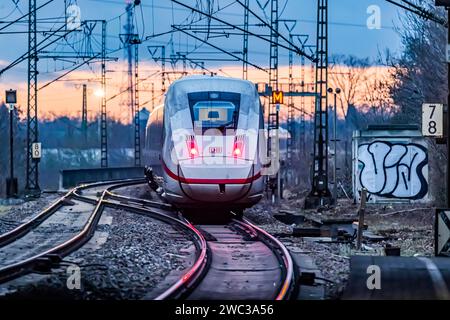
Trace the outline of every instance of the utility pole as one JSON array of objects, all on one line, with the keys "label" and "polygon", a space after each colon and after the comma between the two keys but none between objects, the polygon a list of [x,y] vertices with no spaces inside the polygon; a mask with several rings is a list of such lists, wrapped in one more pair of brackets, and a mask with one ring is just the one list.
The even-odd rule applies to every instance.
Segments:
[{"label": "utility pole", "polygon": [[249,7],[248,9],[249,4],[249,0],[245,0],[244,17],[244,24],[243,45],[243,79],[246,80],[248,79],[248,38],[249,18]]},{"label": "utility pole", "polygon": [[125,27],[126,31],[126,49],[127,65],[128,97],[127,123],[131,119],[130,115],[133,114],[134,103],[133,88],[134,87],[133,82],[133,53],[132,49],[133,49],[131,44],[134,31],[133,16],[133,5],[130,3],[128,3],[126,8],[127,16],[127,23]]},{"label": "utility pole", "polygon": [[155,97],[154,82],[152,82],[151,85],[151,89],[152,103],[152,107],[151,111],[152,113],[155,108]]},{"label": "utility pole", "polygon": [[[305,96],[300,96],[300,121],[299,140],[296,145],[299,151],[299,154],[303,155],[306,148],[306,134],[305,112],[306,114],[305,105]],[[306,71],[305,67],[306,61],[304,54],[300,58],[300,80],[301,92],[304,93],[305,91],[305,79]],[[301,45],[301,50],[305,50],[306,46],[305,46],[310,36],[306,35],[297,35],[297,38]]]},{"label": "utility pole", "polygon": [[[273,174],[268,177],[269,181],[269,188],[271,189],[272,197],[272,202],[278,202],[281,194],[280,177],[279,170],[280,166],[279,155],[279,109],[280,107],[278,103],[274,103],[273,99],[273,95],[271,95],[270,100],[268,116],[268,150],[273,167],[275,166],[276,170]],[[269,85],[272,91],[278,91],[278,0],[271,0],[271,12],[270,16],[271,20],[270,47],[270,52]]]},{"label": "utility pole", "polygon": [[[152,58],[155,62],[159,62],[160,59],[161,61],[161,89],[164,94],[166,90],[165,83],[165,79],[166,73],[165,69],[166,57],[166,49],[164,45],[162,46],[147,46],[147,48]],[[157,53],[158,49],[162,50],[161,51],[161,54],[158,58]]]},{"label": "utility pole", "polygon": [[102,37],[101,60],[101,86],[102,90],[101,101],[101,122],[100,127],[101,137],[101,167],[104,168],[108,167],[108,155],[107,132],[107,120],[106,97],[106,22],[104,19],[102,22]]},{"label": "utility pole", "polygon": [[333,110],[334,114],[333,119],[333,136],[334,154],[333,158],[334,162],[333,171],[333,200],[336,205],[337,201],[337,141],[338,143],[337,136],[337,94],[340,94],[341,91],[340,88],[336,88],[333,90],[334,89],[329,87],[328,92],[333,94],[334,96],[334,103]]},{"label": "utility pole", "polygon": [[[140,109],[139,104],[139,46],[141,42],[138,34],[134,33],[134,23],[133,19],[134,15],[134,10],[136,6],[140,5],[140,1],[134,1],[134,3],[128,3],[126,7],[127,17],[127,23],[125,27],[126,34],[123,36],[125,37],[126,53],[128,65],[128,85],[129,105],[128,112],[131,112],[134,125],[134,166],[141,166],[140,124],[139,113]],[[133,73],[133,47],[134,49],[134,76]]]},{"label": "utility pole", "polygon": [[82,89],[82,110],[81,125],[81,129],[84,141],[85,147],[87,147],[87,121],[88,123],[87,116],[87,85],[85,84],[83,84]]},{"label": "utility pole", "polygon": [[316,57],[316,79],[315,88],[316,96],[315,101],[314,124],[314,142],[313,153],[312,176],[312,187],[310,192],[305,201],[305,208],[313,208],[324,205],[331,204],[332,200],[328,185],[328,103],[327,99],[328,79],[328,0],[318,0],[317,20]]},{"label": "utility pole", "polygon": [[140,118],[139,95],[139,45],[141,42],[136,34],[133,43],[135,51],[135,60],[134,65],[135,69],[134,78],[134,104],[135,102],[134,109],[134,130],[135,128],[134,137],[135,159],[135,166],[137,167],[141,166],[141,152],[140,129]]},{"label": "utility pole", "polygon": [[[288,98],[288,112],[287,127],[289,135],[287,139],[287,166],[292,173],[293,160],[292,162],[293,145],[294,145],[293,141],[295,136],[294,119],[295,115],[293,97],[291,94]],[[293,73],[293,52],[289,50],[288,68],[289,88],[289,92],[294,92]],[[293,30],[289,30],[289,38],[292,43],[293,37],[291,31]]]},{"label": "utility pole", "polygon": [[161,69],[161,73],[162,89],[161,89],[164,94],[166,90],[165,83],[165,78],[166,74],[165,67],[166,57],[165,46],[161,46],[161,54],[162,58]]},{"label": "utility pole", "polygon": [[37,47],[37,33],[36,0],[29,0],[28,38],[28,83],[27,106],[27,161],[26,184],[26,191],[31,194],[37,195],[40,191],[39,182],[38,163],[38,159],[33,158],[33,144],[38,143],[38,116],[37,93],[37,79],[38,73],[37,66],[38,62]]},{"label": "utility pole", "polygon": [[[289,135],[287,139],[287,148],[286,152],[287,156],[287,163],[286,167],[290,169],[284,170],[284,176],[287,182],[288,177],[292,172],[292,167],[293,163],[292,159],[293,145],[294,145],[293,141],[295,137],[294,126],[294,116],[295,112],[294,107],[293,96],[289,94],[288,99],[288,112],[287,127]],[[289,49],[288,57],[289,55],[288,64],[288,80],[289,92],[294,92],[293,64],[293,49],[292,45],[293,41],[293,36],[292,32],[296,25],[297,21],[295,20],[290,20],[282,19],[284,20],[279,20],[279,22],[283,21],[286,28],[289,33]]]}]

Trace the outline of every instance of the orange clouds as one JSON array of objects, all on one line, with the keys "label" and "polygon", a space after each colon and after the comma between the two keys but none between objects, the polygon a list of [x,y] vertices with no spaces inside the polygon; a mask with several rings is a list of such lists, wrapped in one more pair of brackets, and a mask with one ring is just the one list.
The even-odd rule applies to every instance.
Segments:
[{"label": "orange clouds", "polygon": [[[39,91],[38,96],[38,102],[39,118],[44,119],[50,119],[60,116],[67,116],[73,118],[80,118],[82,103],[82,83],[87,85],[88,116],[91,121],[99,113],[101,100],[95,93],[101,88],[98,65],[93,66],[93,70],[76,71],[63,78],[64,81],[58,81]],[[107,66],[107,83],[106,98],[111,99],[107,104],[107,109],[110,117],[126,122],[130,120],[131,112],[128,104],[126,63],[122,62],[109,62]],[[161,87],[161,78],[159,67],[153,63],[140,62],[140,106],[151,110],[152,102],[151,88],[153,83],[155,91],[156,100],[154,104],[157,105],[162,102]],[[26,78],[20,82],[9,82],[7,73],[0,79],[1,101],[3,101],[4,90],[12,88],[18,90],[18,105],[26,116],[27,94]],[[221,76],[242,77],[242,66],[225,66],[220,68],[208,68]],[[366,82],[376,79],[386,79],[388,69],[381,67],[371,67],[366,70]],[[249,67],[249,79],[255,83],[268,81],[268,73]],[[279,70],[279,81],[283,90],[287,90],[288,76],[288,66],[281,66]],[[362,102],[365,98],[363,93],[366,83],[361,83],[357,87],[356,101]],[[307,65],[305,69],[305,83],[312,83],[313,75],[311,67]],[[308,116],[313,110],[313,98],[305,98],[305,110]],[[166,87],[182,74],[168,73],[166,79]],[[298,84],[300,80],[300,66],[294,66],[293,75]],[[281,107],[281,120],[285,119],[287,114],[286,107]],[[300,98],[294,98],[294,102],[297,108],[300,108]],[[47,82],[40,79],[39,88]],[[172,71],[170,64],[166,64],[167,71]],[[195,70],[195,73],[201,73],[201,70]],[[289,99],[285,98],[286,105]],[[54,79],[59,75],[54,74]],[[311,86],[307,90],[313,90]],[[120,94],[121,90],[126,92]]]}]

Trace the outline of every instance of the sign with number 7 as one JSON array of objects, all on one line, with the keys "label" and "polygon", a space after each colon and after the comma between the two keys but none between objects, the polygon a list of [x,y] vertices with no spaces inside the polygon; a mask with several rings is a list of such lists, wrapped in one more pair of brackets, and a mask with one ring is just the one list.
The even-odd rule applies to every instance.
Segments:
[{"label": "sign with number 7", "polygon": [[422,105],[422,135],[432,137],[443,137],[443,104],[436,104],[426,103]]}]

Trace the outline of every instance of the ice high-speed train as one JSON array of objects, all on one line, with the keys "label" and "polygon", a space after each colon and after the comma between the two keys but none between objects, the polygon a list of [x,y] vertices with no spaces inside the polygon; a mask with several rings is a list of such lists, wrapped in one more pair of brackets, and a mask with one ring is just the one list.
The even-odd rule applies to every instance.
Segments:
[{"label": "ice high-speed train", "polygon": [[258,202],[263,196],[264,182],[262,171],[266,161],[263,113],[257,90],[253,83],[237,79],[212,76],[189,76],[176,81],[170,86],[166,95],[164,105],[158,107],[151,113],[146,129],[146,139],[143,153],[146,166],[152,167],[154,172],[163,177],[163,197],[169,202],[180,208],[218,208],[239,211]]}]

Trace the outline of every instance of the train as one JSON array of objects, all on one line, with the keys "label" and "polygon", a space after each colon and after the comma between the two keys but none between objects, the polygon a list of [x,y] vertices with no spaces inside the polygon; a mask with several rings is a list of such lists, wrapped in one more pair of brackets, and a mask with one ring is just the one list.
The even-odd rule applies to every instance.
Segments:
[{"label": "train", "polygon": [[157,107],[151,112],[145,131],[145,143],[143,149],[143,158],[147,169],[162,177],[161,196],[177,208],[184,209],[199,208],[233,210],[239,214],[243,209],[253,206],[263,197],[264,187],[264,168],[269,166],[266,154],[266,137],[264,133],[264,122],[263,109],[256,86],[250,81],[233,78],[203,75],[185,77],[173,82],[170,86],[165,96],[164,104]]}]

